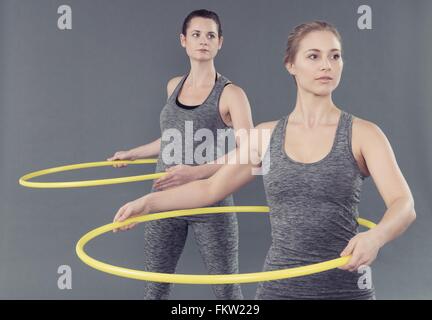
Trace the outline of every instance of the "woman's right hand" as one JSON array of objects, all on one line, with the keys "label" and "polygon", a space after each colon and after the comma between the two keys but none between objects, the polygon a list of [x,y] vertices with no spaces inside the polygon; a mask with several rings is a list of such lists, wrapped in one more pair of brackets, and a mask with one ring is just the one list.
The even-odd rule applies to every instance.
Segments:
[{"label": "woman's right hand", "polygon": [[[107,161],[124,160],[134,160],[137,159],[133,156],[132,156],[130,151],[118,151],[111,157],[107,159]],[[114,163],[113,166],[113,167],[118,168],[125,167],[128,165],[126,164],[118,164]]]},{"label": "woman's right hand", "polygon": [[[135,200],[127,203],[120,208],[117,212],[114,218],[113,222],[122,222],[127,219],[146,214],[150,213],[150,209],[148,206],[148,201],[147,199],[149,195],[146,195]],[[121,231],[125,231],[129,230],[138,224],[137,222],[119,228],[113,229],[114,234],[115,233],[120,230]]]}]

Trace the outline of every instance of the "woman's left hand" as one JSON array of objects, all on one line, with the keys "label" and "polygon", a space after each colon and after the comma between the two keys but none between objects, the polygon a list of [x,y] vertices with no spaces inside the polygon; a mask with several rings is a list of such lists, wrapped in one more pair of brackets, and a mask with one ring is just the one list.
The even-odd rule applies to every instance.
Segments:
[{"label": "woman's left hand", "polygon": [[351,271],[352,272],[357,271],[360,266],[366,265],[370,265],[376,258],[378,253],[381,246],[376,234],[374,230],[372,229],[365,232],[360,233],[353,237],[345,248],[341,253],[340,256],[345,256],[352,255],[351,259],[349,260],[347,264],[339,268],[339,269]]},{"label": "woman's left hand", "polygon": [[156,190],[160,191],[174,187],[182,185],[195,180],[199,179],[197,172],[197,167],[188,165],[181,164],[169,168],[166,170],[167,174],[160,178],[154,181],[153,186]]}]

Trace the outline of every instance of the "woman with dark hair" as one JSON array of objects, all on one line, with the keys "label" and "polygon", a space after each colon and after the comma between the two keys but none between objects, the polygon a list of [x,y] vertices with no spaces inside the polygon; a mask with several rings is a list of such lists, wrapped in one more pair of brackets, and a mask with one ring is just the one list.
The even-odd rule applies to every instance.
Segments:
[{"label": "woman with dark hair", "polygon": [[[315,21],[297,26],[289,36],[285,59],[285,67],[294,78],[297,86],[297,99],[293,112],[279,120],[263,123],[257,126],[258,135],[250,135],[250,143],[242,143],[237,150],[238,160],[245,153],[249,158],[249,163],[226,164],[210,178],[192,182],[173,189],[146,195],[120,208],[114,217],[114,221],[122,221],[132,216],[175,209],[184,209],[209,205],[234,192],[253,179],[253,169],[260,167],[265,170],[263,178],[270,214],[272,242],[264,264],[264,271],[303,266],[342,256],[352,255],[347,264],[339,268],[302,277],[259,283],[256,299],[375,299],[375,291],[371,280],[363,284],[362,275],[357,272],[359,268],[366,269],[375,259],[381,247],[403,233],[416,217],[413,198],[408,185],[399,168],[388,139],[376,124],[354,116],[338,108],[332,101],[332,93],[339,84],[343,67],[341,40],[337,29],[325,22]],[[362,181],[371,175],[388,209],[375,228],[359,233],[357,219]],[[272,135],[264,135],[269,130]]]},{"label": "woman with dark hair", "polygon": [[[160,122],[162,137],[148,144],[126,151],[118,151],[109,160],[131,160],[159,155],[156,172],[168,171],[166,175],[154,182],[152,192],[169,189],[187,182],[207,178],[222,166],[214,162],[220,153],[219,161],[223,163],[225,159],[225,146],[222,153],[219,141],[205,141],[207,145],[205,159],[211,160],[206,163],[195,158],[187,166],[188,154],[196,155],[200,141],[186,141],[188,135],[187,130],[191,129],[191,137],[205,129],[217,138],[222,129],[246,130],[253,127],[253,123],[249,103],[244,91],[215,70],[214,59],[221,48],[223,40],[221,24],[216,13],[206,10],[198,10],[190,13],[184,21],[180,38],[181,45],[185,48],[190,61],[190,72],[186,75],[171,79],[167,86],[168,100],[160,114]],[[226,213],[218,216],[183,217],[146,223],[144,227],[144,244],[145,270],[155,272],[174,273],[188,234],[188,227],[192,228],[198,246],[208,272],[212,274],[238,273],[238,229],[236,213]],[[213,291],[218,299],[243,299],[239,284],[229,285],[213,285]],[[145,299],[165,299],[169,296],[170,284],[146,282]],[[172,143],[166,138],[173,130],[185,138],[184,144],[174,146],[180,148],[172,160],[169,150]],[[232,195],[227,194],[214,206],[228,206],[233,205]],[[117,167],[125,166],[120,164],[113,164]],[[170,166],[173,162],[178,165]]]}]

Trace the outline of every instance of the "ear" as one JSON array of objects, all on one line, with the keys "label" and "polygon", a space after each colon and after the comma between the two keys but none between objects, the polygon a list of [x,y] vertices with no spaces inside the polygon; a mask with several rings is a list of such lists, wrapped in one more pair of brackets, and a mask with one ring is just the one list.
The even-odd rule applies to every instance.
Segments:
[{"label": "ear", "polygon": [[285,67],[290,74],[294,76],[296,75],[296,71],[295,66],[293,63],[289,62],[288,61],[285,65]]},{"label": "ear", "polygon": [[186,46],[186,38],[181,32],[180,37],[180,43],[183,48],[187,47]]},{"label": "ear", "polygon": [[220,50],[222,46],[224,38],[223,37],[222,35],[219,39],[219,48],[218,49]]}]

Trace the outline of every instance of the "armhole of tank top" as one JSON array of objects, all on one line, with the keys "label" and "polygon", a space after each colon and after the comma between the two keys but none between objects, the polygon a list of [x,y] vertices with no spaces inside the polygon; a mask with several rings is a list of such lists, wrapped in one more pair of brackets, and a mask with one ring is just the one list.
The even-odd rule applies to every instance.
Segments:
[{"label": "armhole of tank top", "polygon": [[348,133],[347,137],[348,141],[347,146],[348,150],[349,158],[352,164],[359,173],[361,175],[362,179],[365,179],[370,176],[368,176],[363,173],[356,160],[352,149],[352,129],[354,120],[354,116],[352,115],[350,115],[351,119],[348,126]]},{"label": "armhole of tank top", "polygon": [[221,115],[220,108],[220,101],[223,91],[227,85],[233,84],[232,83],[231,81],[227,81],[224,85],[220,94],[217,100],[217,112],[220,120],[223,125],[228,128],[232,128],[231,127],[227,125]]}]

